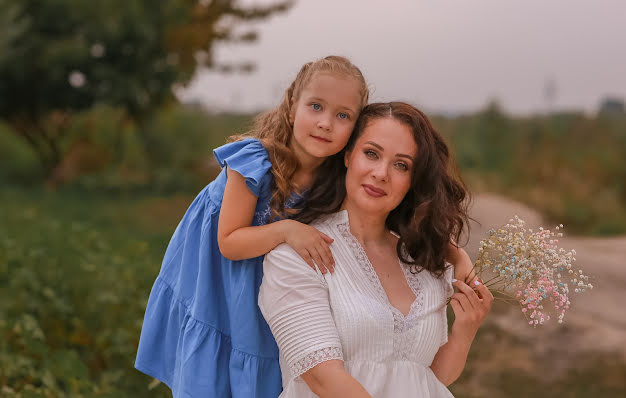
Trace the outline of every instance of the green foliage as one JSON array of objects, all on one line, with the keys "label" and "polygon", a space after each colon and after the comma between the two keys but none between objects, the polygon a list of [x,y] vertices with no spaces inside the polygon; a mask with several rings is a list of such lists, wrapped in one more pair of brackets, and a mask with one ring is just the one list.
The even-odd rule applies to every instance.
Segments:
[{"label": "green foliage", "polygon": [[[163,386],[149,392],[150,378],[133,369],[134,356],[148,293],[158,270],[164,249],[173,228],[171,224],[143,228],[137,225],[137,209],[144,207],[135,200],[126,200],[119,206],[119,198],[101,198],[67,193],[61,197],[35,189],[27,192],[9,191],[0,192],[1,213],[0,220],[0,272],[0,388],[3,396],[15,396],[52,397],[164,397],[171,396]],[[157,214],[149,213],[145,216],[157,218]],[[125,222],[124,218],[133,220],[136,224]]]},{"label": "green foliage", "polygon": [[235,34],[235,28],[247,22],[261,20],[289,8],[292,1],[282,1],[262,6],[239,6],[236,0],[201,2],[194,0],[133,0],[84,1],[80,0],[58,0],[41,2],[36,0],[0,0],[0,115],[30,146],[40,159],[46,173],[52,173],[67,155],[60,143],[76,113],[100,104],[122,109],[130,119],[141,124],[159,107],[173,100],[172,85],[188,83],[198,66],[226,71],[251,69],[251,63],[235,69],[234,65],[215,65],[212,50],[214,43],[221,41],[252,41],[257,37],[253,30],[242,35]]},{"label": "green foliage", "polygon": [[495,105],[478,114],[451,119],[437,119],[436,124],[451,143],[461,170],[468,180],[478,184],[470,184],[470,188],[481,185],[486,190],[498,192],[525,202],[543,213],[556,222],[566,224],[569,231],[600,235],[626,233],[626,169],[623,158],[626,153],[626,119],[597,117],[593,118],[576,113],[512,119],[499,111]]},{"label": "green foliage", "polygon": [[212,149],[224,144],[229,136],[244,131],[252,119],[248,116],[224,115],[210,116],[198,107],[172,106],[163,109],[141,127],[126,118],[121,110],[100,105],[78,116],[68,129],[67,155],[52,177],[56,182],[80,187],[93,191],[148,191],[152,192],[197,191],[215,177],[220,170],[213,157]]},{"label": "green foliage", "polygon": [[0,182],[6,182],[21,185],[30,185],[40,183],[43,179],[43,174],[38,159],[26,143],[14,134],[9,126],[5,125],[0,122]]}]

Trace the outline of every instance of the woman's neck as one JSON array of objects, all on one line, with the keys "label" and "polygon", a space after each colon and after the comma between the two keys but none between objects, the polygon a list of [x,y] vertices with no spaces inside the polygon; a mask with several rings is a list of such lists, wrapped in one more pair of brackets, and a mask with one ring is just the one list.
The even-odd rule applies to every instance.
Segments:
[{"label": "woman's neck", "polygon": [[385,226],[385,222],[388,214],[379,214],[373,213],[360,209],[348,202],[344,202],[341,208],[343,210],[347,210],[349,219],[350,231],[352,235],[365,245],[372,244],[383,244],[387,242],[390,236],[389,231]]}]

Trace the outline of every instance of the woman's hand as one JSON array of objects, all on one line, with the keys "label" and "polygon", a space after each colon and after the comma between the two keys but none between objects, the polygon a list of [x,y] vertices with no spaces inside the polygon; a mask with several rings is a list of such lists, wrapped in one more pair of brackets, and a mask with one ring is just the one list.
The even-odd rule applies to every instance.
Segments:
[{"label": "woman's hand", "polygon": [[282,220],[285,224],[285,228],[284,232],[285,242],[294,249],[311,268],[315,269],[315,263],[322,273],[330,272],[334,272],[334,259],[329,247],[333,239],[311,226],[292,220]]},{"label": "woman's hand", "polygon": [[485,317],[490,311],[494,298],[491,292],[478,280],[471,282],[474,286],[476,290],[460,280],[454,280],[453,285],[459,290],[451,296],[450,304],[454,310],[455,320],[451,331],[451,335],[456,335],[467,343],[471,344],[480,325]]}]

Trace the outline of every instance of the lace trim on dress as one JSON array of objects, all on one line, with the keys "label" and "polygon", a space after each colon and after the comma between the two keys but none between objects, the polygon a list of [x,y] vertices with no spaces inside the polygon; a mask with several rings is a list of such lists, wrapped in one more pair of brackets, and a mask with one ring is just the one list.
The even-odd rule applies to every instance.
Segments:
[{"label": "lace trim on dress", "polygon": [[398,260],[407,281],[416,298],[411,305],[409,313],[405,316],[389,302],[388,298],[377,275],[362,246],[349,230],[349,222],[345,221],[337,224],[340,234],[345,240],[352,251],[357,261],[361,266],[366,276],[374,287],[379,295],[381,300],[386,304],[392,313],[394,322],[394,333],[402,333],[416,326],[423,311],[424,303],[424,294],[421,282],[419,278],[419,274],[411,274],[407,266]]},{"label": "lace trim on dress", "polygon": [[409,268],[406,264],[400,263],[406,279],[416,298],[412,304],[408,315],[405,320],[404,331],[415,327],[424,311],[424,290],[421,279],[421,273],[415,274],[411,273]]},{"label": "lace trim on dress", "polygon": [[[353,253],[358,264],[360,264],[367,277],[376,290],[383,302],[388,301],[386,294],[375,271],[368,258],[363,248],[356,238],[351,233],[349,230],[349,224],[347,221],[337,225],[338,228],[341,235],[348,244]],[[395,322],[395,311],[394,313],[394,324]],[[393,311],[393,306],[390,305]]]},{"label": "lace trim on dress", "polygon": [[323,362],[336,359],[343,360],[342,347],[328,347],[313,352],[300,359],[289,367],[294,378],[299,376],[306,372],[317,365]]}]

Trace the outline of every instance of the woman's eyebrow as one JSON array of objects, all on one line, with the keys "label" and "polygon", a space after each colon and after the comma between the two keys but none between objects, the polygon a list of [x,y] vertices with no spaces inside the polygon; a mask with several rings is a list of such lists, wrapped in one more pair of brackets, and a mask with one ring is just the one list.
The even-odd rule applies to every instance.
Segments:
[{"label": "woman's eyebrow", "polygon": [[[370,141],[368,141],[364,143],[367,144],[369,144],[375,147],[381,151],[382,152],[384,152],[384,148],[378,144],[374,142]],[[399,153],[397,153],[396,156],[401,157],[407,158],[411,160],[413,160],[413,157],[407,154]]]},{"label": "woman's eyebrow", "polygon": [[368,141],[364,143],[369,144],[377,148],[382,151],[384,151],[383,147],[376,143],[371,141]]}]

